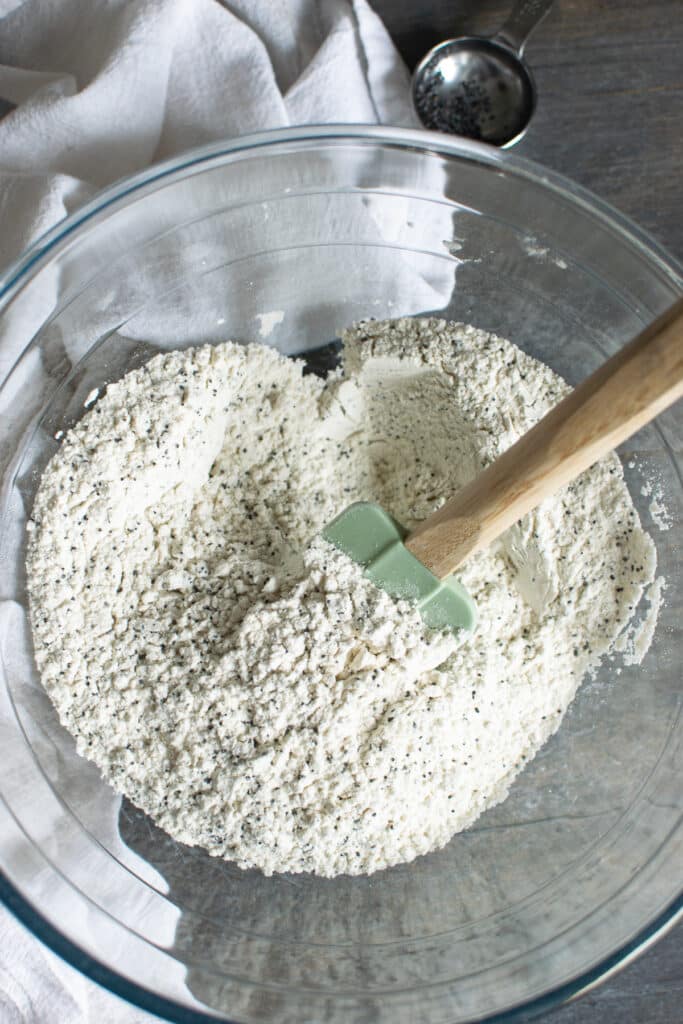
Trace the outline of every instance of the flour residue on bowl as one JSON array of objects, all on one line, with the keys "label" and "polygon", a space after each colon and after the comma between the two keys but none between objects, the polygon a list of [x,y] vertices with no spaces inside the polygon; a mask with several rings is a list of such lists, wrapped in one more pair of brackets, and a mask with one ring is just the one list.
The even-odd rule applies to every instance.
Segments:
[{"label": "flour residue on bowl", "polygon": [[255,315],[259,325],[258,335],[260,339],[264,339],[268,338],[276,327],[283,322],[285,315],[284,310],[273,310],[266,312]]},{"label": "flour residue on bowl", "polygon": [[650,499],[649,503],[648,510],[653,522],[658,529],[662,531],[666,531],[670,529],[672,525],[672,517],[665,503],[662,486],[653,481],[647,481],[641,489],[641,495]]},{"label": "flour residue on bowl", "polygon": [[[65,439],[41,480],[30,527],[27,569],[35,650],[44,685],[82,754],[98,764],[106,778],[177,839],[262,871],[312,871],[324,875],[370,872],[437,849],[506,795],[515,777],[558,726],[582,679],[616,643],[655,576],[655,549],[638,522],[617,457],[609,456],[507,533],[496,546],[473,557],[460,575],[479,607],[477,632],[454,639],[427,631],[414,611],[374,589],[355,565],[314,537],[339,511],[354,500],[374,499],[408,527],[420,520],[518,438],[569,390],[552,371],[496,335],[435,319],[361,322],[344,334],[343,369],[322,380],[264,346],[219,345],[161,354],[110,387]],[[656,616],[656,592],[650,589],[651,626]]]}]

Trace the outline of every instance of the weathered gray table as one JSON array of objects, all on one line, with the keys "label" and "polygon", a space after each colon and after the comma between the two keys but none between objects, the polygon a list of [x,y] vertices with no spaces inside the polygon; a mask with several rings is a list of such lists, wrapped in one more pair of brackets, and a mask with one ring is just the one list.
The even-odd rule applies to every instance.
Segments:
[{"label": "weathered gray table", "polygon": [[[529,132],[515,151],[564,173],[611,202],[664,244],[679,259],[683,259],[683,1],[673,0],[559,0],[530,42],[526,54],[536,76],[539,94],[538,108]],[[676,1024],[683,1021],[683,925],[622,972],[582,999],[552,1014],[555,1024]],[[460,34],[491,33],[502,23],[512,3],[501,0],[372,0],[410,68],[437,41]]]}]

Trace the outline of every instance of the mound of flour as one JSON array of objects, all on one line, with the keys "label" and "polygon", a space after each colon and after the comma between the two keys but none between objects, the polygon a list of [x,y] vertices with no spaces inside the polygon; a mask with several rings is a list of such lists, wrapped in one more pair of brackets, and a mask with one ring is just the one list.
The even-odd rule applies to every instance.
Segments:
[{"label": "mound of flour", "polygon": [[315,536],[323,525],[354,499],[375,499],[408,527],[423,518],[527,429],[568,390],[558,376],[499,337],[466,326],[427,319],[363,323],[345,333],[343,370],[322,381],[266,347],[230,344],[162,354],[113,385],[67,436],[41,480],[30,525],[27,570],[36,656],[43,683],[80,753],[96,762],[107,779],[177,839],[262,871],[313,871],[323,875],[369,872],[438,848],[505,796],[513,779],[557,727],[583,676],[621,635],[655,570],[655,547],[640,527],[616,457],[607,458],[468,563],[461,577],[479,606],[478,630],[457,638],[427,630],[413,610],[372,587],[352,562]]}]

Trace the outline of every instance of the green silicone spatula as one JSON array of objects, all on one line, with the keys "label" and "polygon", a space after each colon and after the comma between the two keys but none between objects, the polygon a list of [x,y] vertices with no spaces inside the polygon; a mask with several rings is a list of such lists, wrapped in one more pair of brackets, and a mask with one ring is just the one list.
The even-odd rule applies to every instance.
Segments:
[{"label": "green silicone spatula", "polygon": [[416,603],[426,624],[434,628],[471,629],[475,623],[475,605],[463,586],[451,575],[472,554],[490,544],[510,526],[572,480],[683,395],[683,298],[575,389],[506,452],[410,533],[377,505],[365,501],[351,505],[323,530],[323,537],[363,567],[368,578],[391,595]]}]

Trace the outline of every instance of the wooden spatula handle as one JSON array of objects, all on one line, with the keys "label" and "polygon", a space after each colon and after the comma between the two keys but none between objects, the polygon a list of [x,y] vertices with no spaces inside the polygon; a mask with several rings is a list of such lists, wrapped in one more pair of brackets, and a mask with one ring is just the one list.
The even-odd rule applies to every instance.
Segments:
[{"label": "wooden spatula handle", "polygon": [[417,527],[405,542],[410,551],[440,579],[457,569],[468,556],[493,542],[503,531],[598,460],[683,395],[683,298],[574,390],[508,450],[436,512]]}]

